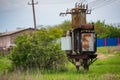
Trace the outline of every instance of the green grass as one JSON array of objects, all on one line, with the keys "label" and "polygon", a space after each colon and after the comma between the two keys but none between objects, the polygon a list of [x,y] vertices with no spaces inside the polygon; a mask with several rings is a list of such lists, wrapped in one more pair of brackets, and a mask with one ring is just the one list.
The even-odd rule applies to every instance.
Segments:
[{"label": "green grass", "polygon": [[108,48],[110,47],[98,47],[97,49],[97,53],[101,53],[105,54],[108,53]]},{"label": "green grass", "polygon": [[[19,71],[16,71],[4,74],[5,75],[0,76],[1,77],[0,80],[6,80],[6,77],[9,80],[120,80],[120,52],[112,53],[110,53],[108,54],[108,47],[100,47],[99,49],[98,47],[98,52],[96,53],[101,54],[106,54],[104,55],[108,57],[107,58],[101,59],[99,59],[96,61],[91,65],[90,66],[90,70],[87,72],[83,70],[85,69],[81,68],[79,72],[77,72],[74,66],[70,63],[65,66],[69,69],[66,71],[60,72],[56,71],[46,70],[43,72],[39,71],[41,70],[28,71],[22,72],[18,70]],[[6,58],[0,58],[0,71],[4,71],[8,69],[11,65],[9,60],[5,57]],[[108,55],[112,55],[111,54],[115,56],[108,56]],[[113,48],[114,47],[109,47],[109,48]]]},{"label": "green grass", "polygon": [[90,66],[90,70],[89,72],[85,72],[83,69],[78,72],[77,73],[74,67],[75,66],[71,67],[71,71],[59,73],[53,74],[47,74],[41,75],[45,78],[42,80],[46,79],[44,80],[50,80],[48,79],[55,80],[120,80],[120,57],[118,54],[120,54],[120,52],[118,53],[116,53],[115,56],[112,56],[108,58],[104,59],[99,59],[94,63]]},{"label": "green grass", "polygon": [[9,59],[7,58],[9,57],[0,57],[0,72],[5,72],[10,70],[12,66],[11,67],[11,63]]}]

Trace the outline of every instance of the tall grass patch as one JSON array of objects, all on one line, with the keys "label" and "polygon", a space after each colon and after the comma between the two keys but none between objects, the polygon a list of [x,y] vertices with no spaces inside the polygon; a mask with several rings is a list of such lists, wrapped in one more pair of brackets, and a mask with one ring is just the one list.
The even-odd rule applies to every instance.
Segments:
[{"label": "tall grass patch", "polygon": [[2,72],[3,73],[12,69],[12,65],[10,59],[9,61],[8,57],[0,57],[0,72]]}]

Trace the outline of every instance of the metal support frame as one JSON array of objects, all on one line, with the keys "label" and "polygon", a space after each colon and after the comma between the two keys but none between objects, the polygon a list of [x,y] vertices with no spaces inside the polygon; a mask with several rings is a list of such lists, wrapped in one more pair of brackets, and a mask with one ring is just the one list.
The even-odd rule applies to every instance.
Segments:
[{"label": "metal support frame", "polygon": [[[85,70],[89,71],[87,70],[89,70],[89,66],[98,59],[96,58],[97,56],[97,54],[71,54],[71,53],[67,55],[68,57],[69,58],[75,61],[75,62],[71,62],[76,66],[77,71],[78,71],[80,66],[83,66]],[[77,65],[74,63],[77,62],[78,62],[78,60],[80,64],[81,65]],[[82,59],[82,62],[80,62],[81,61]]]}]

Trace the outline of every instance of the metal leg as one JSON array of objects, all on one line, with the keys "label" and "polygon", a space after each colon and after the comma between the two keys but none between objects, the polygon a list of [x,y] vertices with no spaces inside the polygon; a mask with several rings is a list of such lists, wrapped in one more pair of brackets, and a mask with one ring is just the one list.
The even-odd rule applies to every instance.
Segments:
[{"label": "metal leg", "polygon": [[86,71],[90,70],[89,69],[88,59],[83,59],[83,66]]}]

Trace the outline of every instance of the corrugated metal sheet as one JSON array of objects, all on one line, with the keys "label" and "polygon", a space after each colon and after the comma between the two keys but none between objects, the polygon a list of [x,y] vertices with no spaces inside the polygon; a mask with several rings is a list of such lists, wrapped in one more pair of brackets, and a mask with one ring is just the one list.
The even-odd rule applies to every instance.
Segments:
[{"label": "corrugated metal sheet", "polygon": [[106,46],[117,46],[118,44],[118,38],[106,38]]},{"label": "corrugated metal sheet", "polygon": [[104,38],[97,38],[97,47],[105,46],[104,45]]},{"label": "corrugated metal sheet", "polygon": [[97,47],[108,46],[115,46],[120,45],[120,41],[119,38],[97,38]]}]

